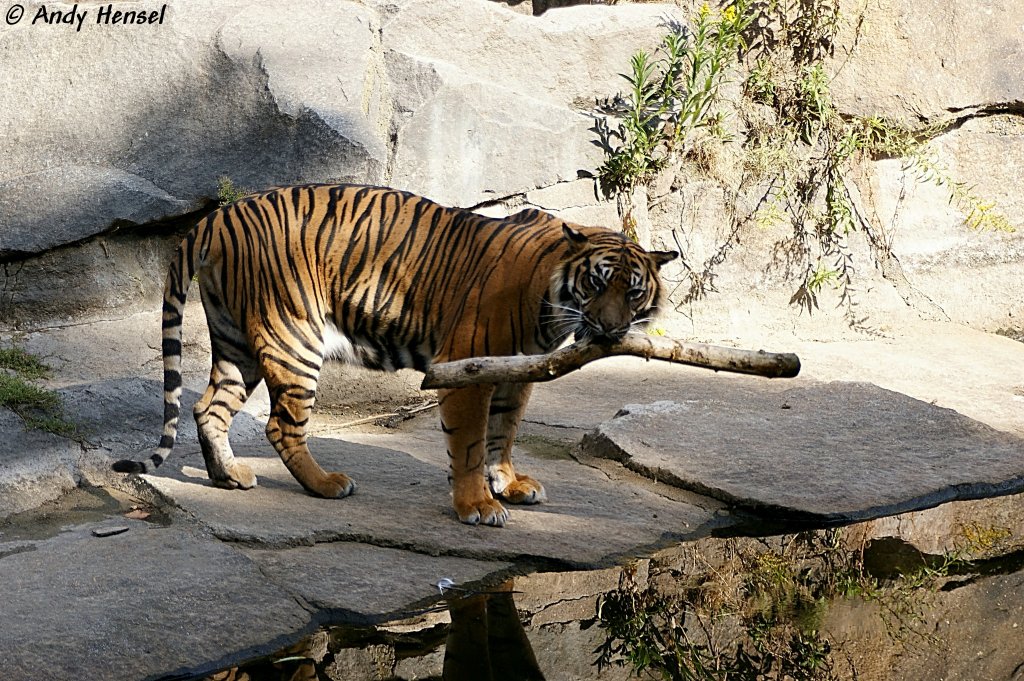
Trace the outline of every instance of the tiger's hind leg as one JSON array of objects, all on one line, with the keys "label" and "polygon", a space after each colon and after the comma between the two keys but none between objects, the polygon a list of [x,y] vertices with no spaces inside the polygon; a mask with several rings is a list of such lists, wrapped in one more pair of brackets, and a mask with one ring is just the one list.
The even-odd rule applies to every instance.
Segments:
[{"label": "tiger's hind leg", "polygon": [[516,473],[511,461],[511,453],[517,431],[532,390],[532,383],[506,383],[497,385],[491,400],[488,416],[486,474],[492,492],[511,503],[520,504],[535,504],[546,500],[546,493],[541,483],[530,477]]},{"label": "tiger's hind leg", "polygon": [[317,346],[310,335],[295,346],[310,351],[296,357],[292,351],[282,351],[266,345],[260,353],[260,366],[270,394],[271,412],[266,429],[267,438],[275,448],[288,469],[300,484],[313,495],[329,498],[340,498],[350,495],[355,489],[354,481],[341,472],[325,472],[310,454],[307,444],[307,429],[315,400],[316,387],[323,360],[322,354],[311,354]]},{"label": "tiger's hind leg", "polygon": [[215,486],[230,489],[249,489],[256,486],[256,477],[250,467],[237,461],[232,452],[229,440],[231,421],[260,382],[255,363],[250,357],[234,361],[228,360],[218,351],[216,338],[214,344],[214,358],[209,386],[194,408],[199,440],[209,476]]}]

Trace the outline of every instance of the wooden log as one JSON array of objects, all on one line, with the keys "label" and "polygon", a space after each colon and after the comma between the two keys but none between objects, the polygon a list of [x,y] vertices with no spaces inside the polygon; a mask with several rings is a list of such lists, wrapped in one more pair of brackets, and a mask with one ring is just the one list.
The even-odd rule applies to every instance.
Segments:
[{"label": "wooden log", "polygon": [[617,355],[630,355],[722,371],[755,375],[771,378],[787,378],[796,376],[801,368],[799,358],[793,353],[773,353],[732,348],[699,343],[689,343],[664,337],[630,334],[618,342],[608,344],[584,342],[573,344],[547,354],[472,358],[433,365],[427,372],[421,385],[421,389],[453,388],[482,383],[519,382],[542,382],[557,378],[580,368],[586,364],[600,358]]}]

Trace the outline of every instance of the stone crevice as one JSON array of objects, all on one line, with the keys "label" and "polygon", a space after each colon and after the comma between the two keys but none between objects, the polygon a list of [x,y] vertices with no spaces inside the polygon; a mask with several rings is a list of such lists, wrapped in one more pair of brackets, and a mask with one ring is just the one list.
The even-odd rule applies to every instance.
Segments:
[{"label": "stone crevice", "polygon": [[947,107],[947,111],[953,114],[963,115],[956,120],[964,121],[974,118],[998,115],[1005,115],[1024,116],[1024,101],[1009,101],[1005,102],[998,102],[961,106]]},{"label": "stone crevice", "polygon": [[931,139],[938,139],[950,133],[958,131],[971,121],[999,116],[1024,117],[1024,100],[960,106],[952,106],[945,109],[952,116],[933,119],[922,117],[922,127],[926,128],[930,125],[935,124],[939,125],[939,132]]},{"label": "stone crevice", "polygon": [[[217,528],[209,528],[215,537],[224,543],[262,550],[282,550],[299,547],[309,547],[322,545],[358,543],[379,548],[405,551],[424,556],[454,558],[494,562],[527,563],[550,570],[589,567],[587,563],[579,563],[572,560],[512,551],[473,548],[469,546],[453,547],[394,540],[362,533],[318,531],[308,536],[275,540],[262,536]],[[481,530],[503,532],[502,528],[485,528]]]},{"label": "stone crevice", "polygon": [[533,418],[524,418],[523,422],[545,427],[562,429],[576,431],[586,430],[578,426],[552,423],[548,423],[544,421]]},{"label": "stone crevice", "polygon": [[276,586],[293,600],[297,606],[310,614],[311,618],[316,618],[322,615],[321,609],[311,604],[298,592],[288,582],[277,579],[272,572],[267,570],[264,565],[239,551],[235,547],[231,546],[231,542],[226,542],[218,538],[218,541],[228,547],[228,549],[238,554],[247,560],[255,569],[258,574],[267,582]]}]

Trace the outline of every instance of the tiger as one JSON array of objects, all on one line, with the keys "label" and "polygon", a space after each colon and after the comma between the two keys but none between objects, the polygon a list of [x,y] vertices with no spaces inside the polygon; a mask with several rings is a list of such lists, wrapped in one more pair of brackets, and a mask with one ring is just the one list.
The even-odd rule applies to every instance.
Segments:
[{"label": "tiger", "polygon": [[[532,207],[505,218],[488,217],[466,209],[446,207],[410,192],[365,185],[311,184],[276,188],[247,196],[213,211],[185,234],[170,264],[163,293],[162,322],[164,410],[162,438],[148,461],[120,460],[112,466],[121,473],[147,473],[161,465],[175,445],[182,390],[182,326],[185,300],[193,277],[197,279],[210,335],[212,360],[209,384],[193,410],[208,477],[216,487],[246,490],[258,484],[251,467],[235,459],[227,436],[233,418],[262,380],[271,400],[265,435],[295,479],[312,495],[336,499],[352,494],[356,483],[344,473],[323,471],[307,449],[308,428],[322,366],[330,358],[386,372],[408,367],[425,372],[432,364],[474,357],[548,353],[574,336],[577,341],[612,342],[649,323],[662,303],[661,266],[679,255],[674,251],[647,251],[614,229],[575,225]],[[514,469],[510,454],[533,384],[508,382],[439,390],[437,397],[441,428],[447,445],[448,476],[454,512],[462,523],[504,527],[509,514],[498,498],[510,504],[533,504],[547,500],[542,483]]]}]

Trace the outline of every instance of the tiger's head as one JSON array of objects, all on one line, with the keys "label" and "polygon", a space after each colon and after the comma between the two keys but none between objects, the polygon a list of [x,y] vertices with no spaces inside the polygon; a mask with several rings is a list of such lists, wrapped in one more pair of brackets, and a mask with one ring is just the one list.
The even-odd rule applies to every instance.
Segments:
[{"label": "tiger's head", "polygon": [[562,330],[574,332],[577,341],[592,340],[611,342],[621,340],[630,329],[641,329],[655,317],[663,295],[659,274],[660,267],[679,256],[675,251],[647,251],[621,234],[608,230],[583,232],[563,224],[564,237],[569,243],[569,253],[565,262],[555,273],[552,282],[552,298]]}]

